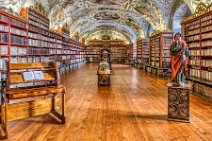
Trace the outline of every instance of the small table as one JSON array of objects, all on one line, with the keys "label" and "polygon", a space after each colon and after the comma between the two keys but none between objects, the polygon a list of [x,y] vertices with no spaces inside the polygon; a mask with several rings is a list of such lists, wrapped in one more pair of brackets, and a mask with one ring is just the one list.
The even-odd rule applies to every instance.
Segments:
[{"label": "small table", "polygon": [[188,84],[183,85],[185,86],[174,86],[173,83],[169,83],[167,84],[168,90],[168,119],[166,120],[177,121],[190,123],[189,112],[190,112],[189,103],[189,92],[191,88],[192,87]]}]

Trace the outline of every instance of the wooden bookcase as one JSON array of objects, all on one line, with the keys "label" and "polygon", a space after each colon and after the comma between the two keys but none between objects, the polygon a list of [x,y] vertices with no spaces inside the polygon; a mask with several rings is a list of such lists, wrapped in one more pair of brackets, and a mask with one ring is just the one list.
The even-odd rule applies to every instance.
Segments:
[{"label": "wooden bookcase", "polygon": [[50,49],[49,42],[49,19],[38,12],[31,8],[26,8],[26,17],[29,23],[28,34],[28,39],[29,49],[28,47],[29,55],[29,61],[27,62],[49,62],[49,47]]},{"label": "wooden bookcase", "polygon": [[90,41],[88,45],[86,47],[86,60],[89,62],[93,62],[95,63],[100,62],[100,50],[104,48],[106,48],[110,49],[111,64],[112,63],[120,63],[125,64],[127,59],[127,51],[128,45],[126,44],[122,41],[106,41],[92,40],[94,41]]},{"label": "wooden bookcase", "polygon": [[138,68],[142,68],[142,40],[138,40],[137,43],[137,58]]},{"label": "wooden bookcase", "polygon": [[[185,21],[182,22],[182,32],[190,51],[189,66],[189,72],[188,70],[189,76],[186,78],[191,81],[194,87],[193,90],[197,93],[209,98],[210,99],[212,99],[212,6],[208,6],[208,7],[203,4],[200,4],[197,8],[195,13]],[[200,13],[202,14],[197,14]]]},{"label": "wooden bookcase", "polygon": [[62,38],[61,34],[60,34],[57,32],[53,30],[50,30],[49,33],[49,38],[50,36],[49,43],[49,47],[50,45],[49,50],[50,60],[55,60],[57,63],[59,67],[61,67],[62,55],[61,57],[62,53]]},{"label": "wooden bookcase", "polygon": [[96,63],[100,62],[100,47],[98,46],[93,45],[89,45],[87,46],[86,47],[86,61],[90,63]]},{"label": "wooden bookcase", "polygon": [[68,31],[68,27],[64,28],[66,27],[62,27],[61,33],[62,35],[62,47],[61,58],[61,62],[60,71],[63,72],[64,72],[71,69],[72,65],[73,57],[72,59],[72,55],[75,53],[72,54],[72,52],[70,40],[70,32]]},{"label": "wooden bookcase", "polygon": [[28,37],[27,35],[28,25],[27,21],[22,19],[22,18],[14,16],[3,11],[0,11],[0,58],[4,58],[10,62],[8,63],[23,63],[27,62],[28,56]]},{"label": "wooden bookcase", "polygon": [[137,48],[136,51],[133,47],[133,44],[132,43],[128,46],[130,51],[129,57],[129,61],[132,66],[136,67],[136,62],[135,62],[137,58],[138,57],[134,55],[137,55]]},{"label": "wooden bookcase", "polygon": [[139,40],[137,43],[137,58],[138,66],[139,68],[143,68],[143,70],[145,66],[148,65],[149,65],[149,39],[141,39],[143,40]]},{"label": "wooden bookcase", "polygon": [[149,46],[149,40],[148,39],[144,39],[143,41],[142,39],[142,49],[141,52],[142,50],[141,54],[142,62],[144,65],[149,65],[149,48],[150,44]]},{"label": "wooden bookcase", "polygon": [[127,54],[127,48],[126,44],[122,41],[112,41],[109,43],[110,45],[111,61],[111,63],[120,63],[125,64],[126,62],[127,57],[126,52]]},{"label": "wooden bookcase", "polygon": [[2,97],[3,93],[4,95],[6,91],[6,77],[7,73],[6,75],[7,67],[6,60],[1,58],[0,59],[0,104],[2,104],[2,99],[3,101]]},{"label": "wooden bookcase", "polygon": [[170,69],[171,65],[170,58],[170,46],[173,40],[173,32],[155,32],[155,33],[151,35],[150,40],[150,59],[149,59],[151,70],[152,73],[158,76],[163,76],[165,71],[169,69]]},{"label": "wooden bookcase", "polygon": [[64,30],[64,29],[60,32],[49,30],[49,19],[45,16],[30,7],[28,8],[22,8],[20,17],[15,16],[4,11],[0,11],[0,58],[4,58],[10,62],[8,63],[15,63],[38,62],[48,62],[52,60],[56,60],[60,68],[67,67],[67,64],[73,64],[74,62],[74,67],[85,62],[83,56],[84,58],[84,48],[81,44],[71,40],[69,36],[70,36],[68,30]]},{"label": "wooden bookcase", "polygon": [[61,45],[62,43],[62,47],[59,49],[61,50],[59,55],[56,56],[60,56],[58,60],[60,72],[65,72],[72,69],[75,69],[84,62],[83,54],[84,50],[83,46],[77,42],[70,39],[70,36],[69,27],[64,25],[61,29],[58,30],[60,34],[62,40]]}]

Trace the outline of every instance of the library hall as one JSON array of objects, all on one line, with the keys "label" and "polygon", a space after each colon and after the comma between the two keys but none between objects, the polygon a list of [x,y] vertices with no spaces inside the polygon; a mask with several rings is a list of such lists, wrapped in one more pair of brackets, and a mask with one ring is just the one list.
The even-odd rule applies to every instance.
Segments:
[{"label": "library hall", "polygon": [[9,141],[212,141],[212,0],[0,0],[0,140]]}]

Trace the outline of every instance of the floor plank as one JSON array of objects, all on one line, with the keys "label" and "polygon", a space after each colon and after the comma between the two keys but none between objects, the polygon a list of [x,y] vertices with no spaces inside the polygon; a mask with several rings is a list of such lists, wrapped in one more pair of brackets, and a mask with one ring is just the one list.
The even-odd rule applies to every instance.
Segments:
[{"label": "floor plank", "polygon": [[61,83],[66,86],[67,90],[66,97],[66,113],[67,125],[61,125],[50,116],[52,115],[46,115],[10,122],[9,131],[9,140],[26,141],[109,141],[212,141],[212,103],[201,98],[195,95],[190,95],[190,115],[191,123],[169,122],[166,120],[167,116],[167,89],[166,84],[168,81],[161,78],[157,78],[141,70],[135,69],[125,65],[113,65],[114,73],[111,77],[111,87],[97,87],[97,76],[96,74],[97,64],[86,64],[77,70],[61,75]]}]

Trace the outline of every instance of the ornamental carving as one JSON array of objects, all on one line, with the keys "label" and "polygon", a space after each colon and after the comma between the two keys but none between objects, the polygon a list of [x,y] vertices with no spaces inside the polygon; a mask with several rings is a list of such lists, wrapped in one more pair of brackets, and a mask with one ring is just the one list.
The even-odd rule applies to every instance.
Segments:
[{"label": "ornamental carving", "polygon": [[182,22],[185,22],[192,19],[197,17],[210,11],[211,11],[212,8],[210,7],[212,7],[211,4],[207,6],[206,4],[202,3],[200,3],[197,7],[194,13],[185,20]]},{"label": "ornamental carving", "polygon": [[168,96],[168,118],[178,119],[180,120],[184,120],[188,121],[189,119],[189,90],[177,88],[173,89],[174,88],[169,88],[168,91],[169,95]]},{"label": "ornamental carving", "polygon": [[94,15],[94,18],[98,20],[116,20],[120,19],[120,18],[119,14],[113,12],[105,11],[106,12],[101,12]]},{"label": "ornamental carving", "polygon": [[92,3],[97,4],[108,5],[121,4],[125,3],[129,0],[88,0]]}]

